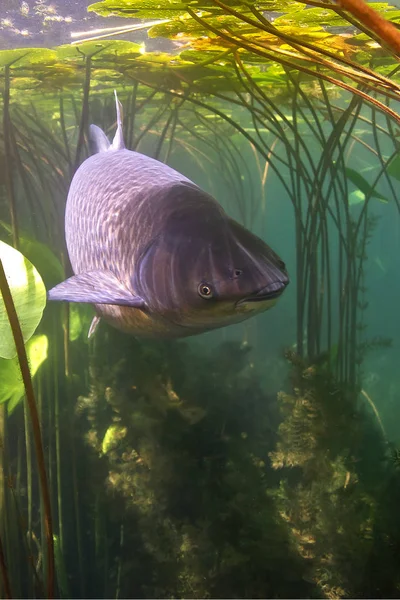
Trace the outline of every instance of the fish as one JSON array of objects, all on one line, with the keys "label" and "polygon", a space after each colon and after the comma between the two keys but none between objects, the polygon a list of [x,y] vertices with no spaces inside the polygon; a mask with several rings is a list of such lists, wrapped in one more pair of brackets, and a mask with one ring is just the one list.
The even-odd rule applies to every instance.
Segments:
[{"label": "fish", "polygon": [[98,125],[90,125],[89,132],[93,154],[83,161],[73,176],[67,198],[65,214],[65,235],[68,254],[74,275],[49,290],[49,301],[62,301],[93,304],[96,313],[89,330],[89,337],[94,333],[101,319],[119,330],[143,338],[177,338],[195,335],[242,321],[273,307],[289,283],[285,263],[265,242],[229,216],[215,198],[185,176],[162,162],[125,147],[123,135],[122,106],[114,90],[116,106],[116,130],[112,144]]}]

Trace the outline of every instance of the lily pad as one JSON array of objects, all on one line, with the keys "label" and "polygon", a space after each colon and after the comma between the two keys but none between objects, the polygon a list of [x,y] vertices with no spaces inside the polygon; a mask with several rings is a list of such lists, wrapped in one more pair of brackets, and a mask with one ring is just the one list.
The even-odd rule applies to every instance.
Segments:
[{"label": "lily pad", "polygon": [[[8,359],[0,358],[0,378],[1,382],[0,395],[0,403],[8,402],[8,410],[9,414],[14,410],[24,396],[25,390],[21,375],[18,358]],[[30,368],[31,376],[33,378],[38,369],[47,358],[48,348],[48,338],[44,335],[35,335],[26,343],[26,350]]]},{"label": "lily pad", "polygon": [[145,18],[151,13],[151,18],[161,18],[175,16],[186,13],[186,9],[188,2],[183,2],[180,0],[162,0],[156,4],[150,0],[142,0],[138,1],[132,0],[104,0],[88,6],[88,12],[92,11],[101,16],[116,16],[128,18],[136,17]]},{"label": "lily pad", "polygon": [[[46,290],[43,282],[37,270],[24,255],[4,242],[0,241],[0,255],[13,298],[25,343],[32,336],[41,320],[46,301]],[[0,295],[0,357],[10,359],[16,356],[16,349],[3,298]]]},{"label": "lily pad", "polygon": [[59,60],[79,59],[81,62],[84,56],[89,57],[93,56],[95,60],[102,60],[106,57],[112,57],[124,55],[129,56],[141,55],[142,51],[142,44],[138,44],[133,42],[121,40],[113,40],[91,41],[90,40],[73,46],[69,44],[60,46],[57,49],[57,55]]}]

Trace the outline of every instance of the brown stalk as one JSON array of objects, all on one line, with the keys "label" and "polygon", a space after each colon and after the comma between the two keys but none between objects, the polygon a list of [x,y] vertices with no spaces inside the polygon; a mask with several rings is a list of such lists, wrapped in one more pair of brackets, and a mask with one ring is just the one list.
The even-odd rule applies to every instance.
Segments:
[{"label": "brown stalk", "polygon": [[40,425],[33,386],[24,342],[20,325],[12,296],[3,265],[0,258],[0,292],[3,298],[8,318],[13,335],[18,357],[19,364],[25,389],[25,392],[31,420],[37,460],[40,484],[44,508],[44,518],[47,546],[48,575],[47,588],[47,598],[54,599],[54,548],[50,496],[48,487]]},{"label": "brown stalk", "polygon": [[298,71],[303,72],[324,81],[331,83],[360,97],[378,108],[384,113],[389,115],[398,123],[400,123],[400,115],[370,95],[365,93],[361,90],[343,82],[333,77],[320,72],[316,73],[313,69],[300,65],[276,56],[272,51],[266,52],[254,47],[251,42],[247,43],[243,41],[244,38],[238,34],[233,34],[241,39],[238,40],[215,28],[200,17],[188,6],[187,11],[193,19],[200,23],[204,28],[210,30],[218,36],[233,44],[239,48],[243,48],[259,56],[278,62],[284,66],[291,68],[295,67]]},{"label": "brown stalk", "polygon": [[[252,13],[257,17],[258,22],[228,6],[219,0],[214,0],[215,3],[226,12],[247,23],[258,30],[265,31],[275,36],[282,41],[285,41],[298,51],[309,57],[314,61],[317,60],[325,66],[333,70],[351,77],[352,75],[360,77],[365,76],[367,80],[378,82],[385,86],[400,92],[400,87],[389,79],[361,65],[359,65],[347,59],[328,50],[282,32],[265,18],[264,16],[253,7],[251,7]],[[321,55],[333,59],[334,62],[321,59]],[[341,63],[350,69],[339,68],[337,63]],[[305,49],[312,51],[308,53]],[[279,52],[283,52],[281,48]]]},{"label": "brown stalk", "polygon": [[2,575],[2,579],[4,588],[4,595],[6,599],[11,599],[12,597],[10,583],[4,555],[3,546],[1,538],[0,539],[0,570]]},{"label": "brown stalk", "polygon": [[348,11],[360,21],[365,26],[371,30],[393,50],[398,55],[400,55],[400,31],[389,21],[385,19],[376,11],[367,5],[367,3],[363,0],[338,0],[337,4]]}]

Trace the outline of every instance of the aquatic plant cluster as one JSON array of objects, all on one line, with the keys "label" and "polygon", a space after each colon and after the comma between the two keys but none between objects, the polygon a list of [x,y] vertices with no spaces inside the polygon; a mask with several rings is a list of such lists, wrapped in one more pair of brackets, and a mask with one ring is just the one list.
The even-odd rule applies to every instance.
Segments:
[{"label": "aquatic plant cluster", "polygon": [[[392,340],[380,335],[369,336],[367,271],[370,247],[379,228],[378,208],[399,209],[398,74],[396,34],[400,11],[387,3],[369,3],[376,14],[365,23],[343,5],[317,1],[243,2],[236,0],[161,0],[156,4],[139,0],[104,0],[88,7],[92,14],[130,18],[122,34],[134,37],[146,27],[150,39],[168,39],[173,52],[150,50],[109,30],[53,48],[11,48],[0,51],[1,127],[0,134],[0,584],[3,597],[185,597],[202,598],[325,597],[399,597],[400,522],[398,516],[400,480],[397,439],[388,440],[379,410],[380,402],[365,391],[365,358],[371,350],[387,352]],[[46,304],[45,291],[72,274],[64,242],[63,212],[68,188],[75,171],[90,152],[88,125],[96,122],[109,136],[115,129],[113,89],[124,106],[124,135],[127,146],[194,173],[235,218],[265,238],[271,213],[279,211],[282,228],[291,221],[285,253],[292,254],[291,348],[286,351],[288,379],[276,375],[283,358],[265,350],[268,322],[238,332],[244,339],[214,343],[142,342],[101,325],[91,341],[86,338],[93,312],[88,306]],[[380,25],[382,16],[396,25],[387,39]],[[272,380],[280,382],[278,397],[271,392]]]},{"label": "aquatic plant cluster", "polygon": [[[218,356],[191,350],[186,343],[143,344],[108,329],[90,363],[90,395],[78,399],[75,411],[87,444],[93,451],[91,463],[99,483],[95,504],[106,505],[114,523],[107,534],[112,556],[102,556],[110,565],[113,582],[122,597],[327,597],[397,597],[400,590],[397,572],[399,524],[388,507],[400,494],[398,471],[388,455],[385,442],[375,422],[355,405],[352,393],[327,374],[327,361],[311,365],[290,351],[287,356],[291,369],[292,393],[280,392],[281,420],[275,400],[260,386],[259,375],[251,364],[251,348],[236,341],[220,345]],[[130,575],[122,578],[121,569]]]}]

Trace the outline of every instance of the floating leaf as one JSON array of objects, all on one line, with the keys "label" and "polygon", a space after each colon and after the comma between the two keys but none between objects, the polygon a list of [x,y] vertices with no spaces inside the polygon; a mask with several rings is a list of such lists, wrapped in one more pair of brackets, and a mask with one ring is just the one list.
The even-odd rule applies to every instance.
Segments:
[{"label": "floating leaf", "polygon": [[54,50],[45,48],[22,48],[18,49],[0,50],[0,67],[10,66],[11,70],[30,69],[35,69],[38,67],[50,65],[56,62],[57,56]]},{"label": "floating leaf", "polygon": [[111,82],[115,83],[117,81],[123,81],[123,76],[119,72],[114,69],[94,69],[92,72],[92,86],[96,86],[96,83],[102,84],[105,82]]},{"label": "floating leaf", "polygon": [[29,90],[33,89],[39,85],[40,85],[40,81],[32,77],[18,77],[13,79],[13,90]]},{"label": "floating leaf", "polygon": [[76,61],[83,62],[84,57],[93,57],[93,61],[101,61],[119,56],[139,56],[143,51],[143,45],[128,41],[120,40],[101,40],[93,41],[89,40],[72,46],[70,44],[59,46],[57,52],[58,59],[63,61],[71,59]]},{"label": "floating leaf", "polygon": [[290,23],[302,24],[311,26],[314,25],[320,25],[341,26],[343,27],[348,25],[347,21],[332,10],[328,10],[324,8],[306,8],[306,10],[291,12],[290,15],[285,14],[274,21],[274,25],[278,25]]},{"label": "floating leaf", "polygon": [[[41,320],[46,301],[46,290],[43,282],[37,270],[24,255],[0,240],[0,255],[13,298],[25,343],[33,334]],[[3,299],[0,295],[0,356],[9,359],[16,356],[16,352],[14,340]]]},{"label": "floating leaf", "polygon": [[30,50],[29,48],[21,48],[19,49],[12,49],[4,50],[0,51],[0,67],[3,67],[15,64],[23,58],[29,54]]},{"label": "floating leaf", "polygon": [[116,16],[129,18],[133,17],[144,18],[151,16],[151,18],[163,18],[186,13],[186,9],[188,2],[183,2],[180,0],[159,0],[156,4],[151,0],[104,0],[88,6],[88,11],[92,11],[101,16]]},{"label": "floating leaf", "polygon": [[[16,357],[10,360],[4,358],[0,358],[0,379],[1,383],[0,392],[0,403],[8,402],[8,412],[11,413],[24,396],[25,390],[20,370],[18,358]],[[26,343],[26,349],[31,375],[33,378],[42,363],[46,360],[48,351],[48,338],[44,335],[35,335]]]},{"label": "floating leaf", "polygon": [[350,168],[346,168],[345,171],[346,175],[355,186],[367,197],[371,197],[379,199],[381,202],[388,203],[389,201],[387,198],[375,190],[361,174],[354,170]]}]

